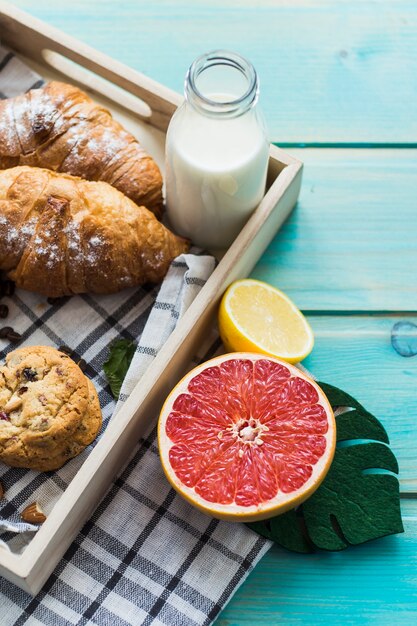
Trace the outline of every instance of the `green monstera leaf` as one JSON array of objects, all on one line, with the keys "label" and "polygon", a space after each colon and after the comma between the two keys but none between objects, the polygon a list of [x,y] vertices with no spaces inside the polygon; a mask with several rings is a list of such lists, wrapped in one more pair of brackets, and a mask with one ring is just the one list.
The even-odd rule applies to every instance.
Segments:
[{"label": "green monstera leaf", "polygon": [[247,524],[251,529],[290,550],[298,552],[312,552],[318,549],[336,551],[384,536],[403,532],[400,505],[398,478],[392,474],[398,474],[398,462],[388,446],[389,441],[385,430],[379,421],[351,396],[339,389],[328,384],[318,382],[335,410],[337,427],[337,445],[334,459],[326,478],[314,494],[296,509],[266,521]]}]

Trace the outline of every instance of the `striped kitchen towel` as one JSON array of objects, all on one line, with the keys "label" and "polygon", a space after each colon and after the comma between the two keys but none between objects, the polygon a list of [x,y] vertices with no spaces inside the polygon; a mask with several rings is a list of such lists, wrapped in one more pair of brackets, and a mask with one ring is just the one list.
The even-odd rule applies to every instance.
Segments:
[{"label": "striped kitchen towel", "polygon": [[[101,504],[79,534],[40,593],[34,598],[5,580],[0,578],[0,625],[7,626],[29,624],[60,626],[93,624],[119,626],[159,625],[180,626],[211,624],[270,544],[243,525],[220,522],[204,515],[185,502],[171,489],[162,472],[153,429],[132,450],[132,458],[122,474],[111,487]],[[184,255],[176,259],[160,289],[150,286],[126,290],[116,295],[102,296],[82,295],[50,304],[43,297],[20,290],[6,300],[10,310],[7,324],[23,335],[20,345],[43,344],[56,346],[66,345],[87,362],[86,372],[98,389],[105,427],[112,415],[117,419],[117,411],[203,285],[214,268],[214,259],[202,253]],[[36,530],[29,525],[22,525],[19,513],[26,505],[36,500],[48,514],[87,456],[91,447],[57,471],[46,474],[7,467],[0,463],[0,480],[5,489],[5,498],[0,501],[0,549],[20,553],[26,548]],[[123,386],[117,410],[103,372],[109,344],[119,337],[137,341],[138,347]],[[0,97],[10,97],[42,84],[42,79],[10,52],[0,48]],[[208,359],[220,345],[215,340],[202,356]],[[15,347],[0,339],[1,357]]]}]

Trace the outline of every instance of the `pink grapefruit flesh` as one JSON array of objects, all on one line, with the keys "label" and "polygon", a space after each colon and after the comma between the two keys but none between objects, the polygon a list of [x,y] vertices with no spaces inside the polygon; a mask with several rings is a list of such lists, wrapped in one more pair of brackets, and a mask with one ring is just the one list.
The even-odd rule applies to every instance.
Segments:
[{"label": "pink grapefruit flesh", "polygon": [[189,372],[170,393],[162,409],[158,426],[158,438],[161,461],[168,480],[181,495],[201,510],[215,517],[236,521],[251,521],[263,519],[282,513],[296,506],[308,497],[319,485],[327,473],[334,455],[336,430],[333,412],[325,395],[317,384],[294,366],[270,357],[249,353],[233,353],[214,358]]}]

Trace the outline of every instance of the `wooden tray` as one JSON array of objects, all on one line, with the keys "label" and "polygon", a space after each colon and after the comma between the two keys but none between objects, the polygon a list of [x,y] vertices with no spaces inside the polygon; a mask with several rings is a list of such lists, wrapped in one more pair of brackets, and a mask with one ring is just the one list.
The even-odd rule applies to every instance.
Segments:
[{"label": "wooden tray", "polygon": [[[39,591],[84,523],[91,515],[116,475],[123,469],[132,451],[132,442],[136,442],[157,414],[163,400],[174,385],[185,372],[203,337],[213,322],[220,297],[232,281],[248,275],[296,203],[301,184],[302,162],[271,145],[266,194],[257,209],[219,263],[216,269],[149,368],[146,375],[136,387],[116,420],[109,424],[105,432],[44,523],[21,555],[17,555],[0,548],[0,574],[33,595]],[[105,104],[122,123],[139,138],[163,169],[165,131],[173,112],[182,101],[182,97],[154,81],[0,0],[0,41],[24,57],[25,61],[46,78],[55,78],[80,85],[93,94],[94,99]]]}]

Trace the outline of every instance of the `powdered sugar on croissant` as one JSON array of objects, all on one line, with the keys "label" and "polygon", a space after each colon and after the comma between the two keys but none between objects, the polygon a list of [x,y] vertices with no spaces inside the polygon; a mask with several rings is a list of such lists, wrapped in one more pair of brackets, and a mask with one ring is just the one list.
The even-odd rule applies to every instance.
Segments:
[{"label": "powdered sugar on croissant", "polygon": [[111,113],[98,105],[77,87],[54,81],[44,87],[10,99],[0,101],[0,169],[23,165],[30,165],[70,174],[94,181],[105,181],[117,188],[139,205],[145,206],[159,217],[162,211],[162,178],[159,168],[134,137],[112,118]]},{"label": "powdered sugar on croissant", "polygon": [[0,267],[20,287],[54,297],[86,292],[111,293],[123,288],[162,280],[172,260],[188,248],[187,242],[167,229],[144,207],[139,207],[117,190],[106,183],[89,181],[39,168],[22,166],[0,171]]}]

